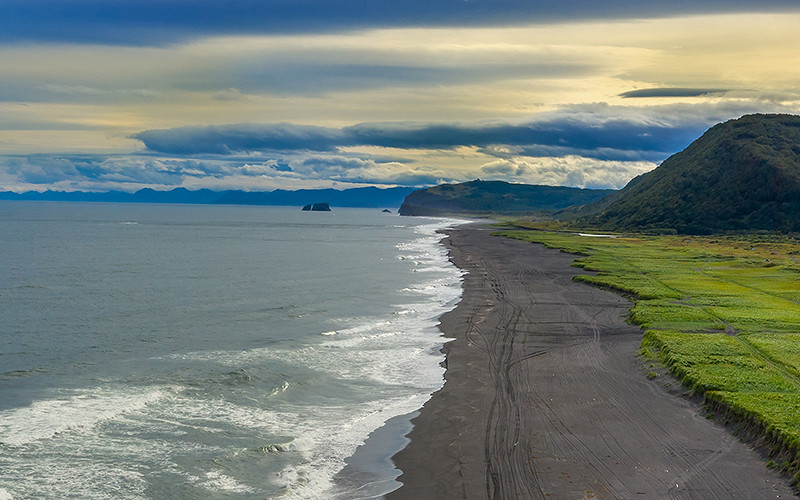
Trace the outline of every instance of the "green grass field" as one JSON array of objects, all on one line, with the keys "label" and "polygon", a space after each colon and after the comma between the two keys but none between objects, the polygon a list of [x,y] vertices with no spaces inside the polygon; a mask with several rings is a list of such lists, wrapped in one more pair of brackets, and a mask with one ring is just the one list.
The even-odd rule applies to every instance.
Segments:
[{"label": "green grass field", "polygon": [[574,264],[594,273],[575,277],[575,279],[620,292],[632,297],[631,321],[645,328],[641,351],[643,355],[659,360],[690,389],[705,396],[710,406],[756,426],[784,456],[790,456],[783,468],[794,473],[800,470],[800,243],[792,238],[765,235],[709,237],[648,236],[601,238],[568,233],[534,230],[505,230],[497,235],[538,243],[581,255]]}]

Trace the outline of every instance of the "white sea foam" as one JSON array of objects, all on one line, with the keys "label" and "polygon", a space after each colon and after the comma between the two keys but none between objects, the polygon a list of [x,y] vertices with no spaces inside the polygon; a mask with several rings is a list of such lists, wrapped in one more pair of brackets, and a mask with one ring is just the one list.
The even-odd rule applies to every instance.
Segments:
[{"label": "white sea foam", "polygon": [[149,389],[120,393],[102,389],[80,390],[66,398],[37,401],[29,406],[0,412],[0,443],[12,446],[22,446],[37,441],[48,439],[65,432],[78,431],[92,427],[103,421],[114,418],[121,414],[138,410],[166,395],[166,391],[158,389]]},{"label": "white sea foam", "polygon": [[[134,411],[128,410],[88,426],[70,429],[16,448],[14,456],[0,456],[0,463],[8,467],[3,479],[13,480],[15,492],[23,498],[40,498],[55,499],[71,497],[86,499],[142,500],[153,497],[145,493],[152,474],[169,476],[172,482],[191,484],[209,491],[237,495],[256,493],[254,488],[219,470],[214,461],[208,464],[209,470],[192,473],[174,461],[174,457],[224,457],[228,450],[218,446],[186,439],[186,435],[209,436],[212,442],[237,430],[247,436],[256,436],[302,419],[301,415],[241,405],[217,399],[211,400],[197,399],[190,391],[185,394],[173,387],[159,390],[171,396],[153,401],[144,408]],[[276,443],[275,449],[288,449],[288,444]]]},{"label": "white sea foam", "polygon": [[227,493],[240,494],[255,493],[256,491],[252,488],[238,482],[233,478],[217,471],[213,471],[205,473],[205,481],[202,482],[202,486],[211,491],[215,491]]},{"label": "white sea foam", "polygon": [[[127,464],[116,464],[117,460],[124,458],[128,452],[140,452],[140,456],[164,450],[154,450],[152,446],[140,450],[119,449],[117,440],[110,442],[100,439],[92,431],[80,436],[59,436],[59,442],[44,446],[29,445],[32,449],[3,458],[3,479],[14,485],[11,489],[18,498],[36,498],[49,499],[76,498],[96,500],[145,500],[145,478],[141,471]],[[102,451],[102,459],[92,455]]]},{"label": "white sea foam", "polygon": [[274,389],[270,395],[275,396],[281,393],[286,391],[289,387],[289,383],[288,381],[284,381],[284,383],[279,387]]},{"label": "white sea foam", "polygon": [[333,485],[333,478],[346,464],[345,460],[355,452],[373,430],[381,426],[389,419],[395,416],[408,413],[420,407],[429,397],[420,394],[411,397],[399,398],[371,403],[359,410],[343,415],[335,408],[329,409],[329,418],[324,425],[318,425],[303,432],[302,436],[296,439],[297,448],[307,459],[301,463],[286,468],[278,474],[279,481],[286,490],[285,498],[296,499],[313,499],[326,498]]}]

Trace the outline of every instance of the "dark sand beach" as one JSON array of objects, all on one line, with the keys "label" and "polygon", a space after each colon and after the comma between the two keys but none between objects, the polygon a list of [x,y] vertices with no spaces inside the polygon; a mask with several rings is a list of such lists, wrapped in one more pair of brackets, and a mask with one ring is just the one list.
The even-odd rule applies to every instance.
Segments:
[{"label": "dark sand beach", "polygon": [[636,355],[643,332],[625,322],[629,302],[615,294],[570,280],[582,270],[569,266],[575,256],[528,243],[490,236],[490,229],[472,224],[449,232],[447,243],[453,263],[466,271],[463,299],[456,309],[441,318],[441,331],[456,339],[446,345],[447,362],[446,383],[422,409],[409,436],[412,443],[394,457],[404,486],[388,495],[388,499],[530,499],[633,498],[759,499],[795,497],[787,481],[765,467],[762,456],[713,421],[706,419],[698,405],[668,391],[662,380],[650,380]]}]

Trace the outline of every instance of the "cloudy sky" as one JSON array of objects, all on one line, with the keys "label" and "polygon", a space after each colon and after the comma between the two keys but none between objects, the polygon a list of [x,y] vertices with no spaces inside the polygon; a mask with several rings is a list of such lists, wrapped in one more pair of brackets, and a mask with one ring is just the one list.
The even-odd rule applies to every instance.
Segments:
[{"label": "cloudy sky", "polygon": [[658,2],[562,0],[5,0],[0,3],[0,190],[118,190],[196,188],[260,190],[375,185],[418,186],[480,178],[553,185],[616,189],[688,145],[712,124],[750,113],[800,113],[800,4],[795,0],[663,0]]}]

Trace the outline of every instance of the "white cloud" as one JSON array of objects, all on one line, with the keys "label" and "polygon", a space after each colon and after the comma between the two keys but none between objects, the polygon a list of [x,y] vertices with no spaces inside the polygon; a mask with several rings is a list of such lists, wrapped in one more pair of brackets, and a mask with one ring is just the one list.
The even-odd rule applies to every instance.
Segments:
[{"label": "white cloud", "polygon": [[632,178],[655,168],[656,164],[649,162],[633,162],[605,161],[573,156],[556,158],[522,158],[502,159],[487,163],[480,168],[481,178],[488,180],[502,180],[521,183],[586,188],[622,188]]}]

